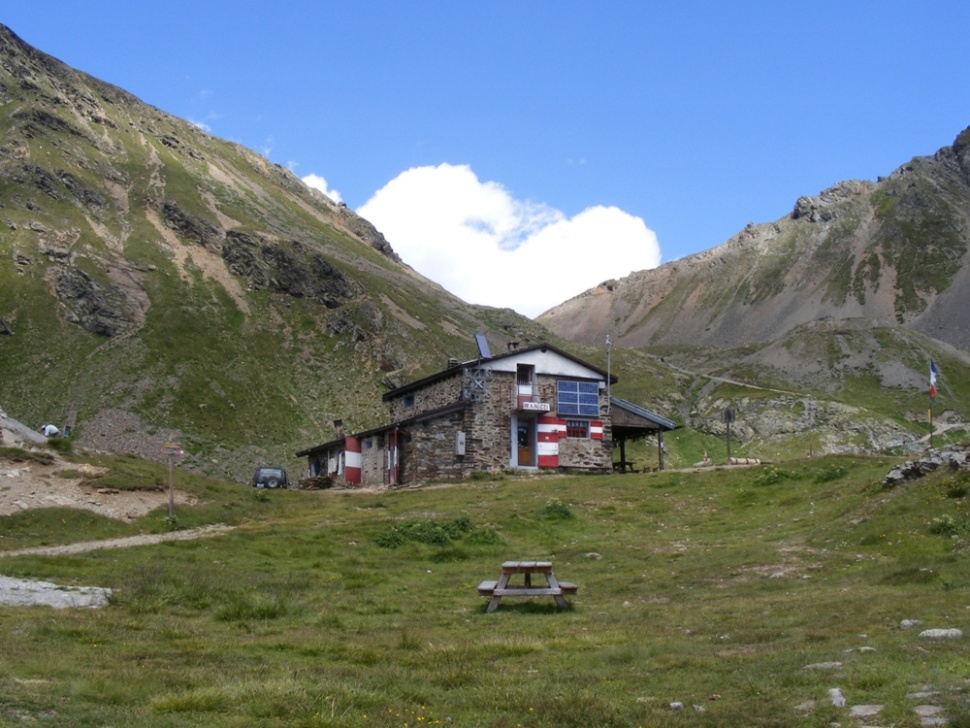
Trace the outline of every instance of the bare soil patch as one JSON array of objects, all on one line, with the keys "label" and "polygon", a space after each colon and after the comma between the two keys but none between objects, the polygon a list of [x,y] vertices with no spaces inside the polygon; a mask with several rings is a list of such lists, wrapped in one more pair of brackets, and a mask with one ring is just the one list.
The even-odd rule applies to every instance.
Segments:
[{"label": "bare soil patch", "polygon": [[[5,459],[0,459],[0,515],[10,515],[25,509],[51,507],[82,508],[111,518],[127,521],[140,517],[168,503],[167,491],[130,491],[92,486],[86,483],[104,471],[91,465],[70,463],[55,455],[51,464],[43,464],[33,461],[15,463]],[[174,495],[175,504],[191,505],[197,502],[195,498],[177,490]]]}]

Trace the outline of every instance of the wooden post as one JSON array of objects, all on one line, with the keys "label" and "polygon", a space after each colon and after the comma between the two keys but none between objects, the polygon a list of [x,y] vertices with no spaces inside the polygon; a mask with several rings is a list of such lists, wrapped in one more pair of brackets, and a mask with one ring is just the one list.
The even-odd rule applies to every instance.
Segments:
[{"label": "wooden post", "polygon": [[168,460],[169,460],[168,495],[168,509],[169,519],[174,518],[174,462],[175,458],[174,454],[170,454]]},{"label": "wooden post", "polygon": [[731,458],[731,425],[735,420],[735,410],[730,407],[726,407],[722,412],[722,420],[726,425],[726,441],[727,459],[730,464]]},{"label": "wooden post", "polygon": [[174,519],[174,475],[175,459],[184,454],[178,444],[174,443],[165,443],[163,446],[163,451],[168,457],[168,513],[169,519]]}]

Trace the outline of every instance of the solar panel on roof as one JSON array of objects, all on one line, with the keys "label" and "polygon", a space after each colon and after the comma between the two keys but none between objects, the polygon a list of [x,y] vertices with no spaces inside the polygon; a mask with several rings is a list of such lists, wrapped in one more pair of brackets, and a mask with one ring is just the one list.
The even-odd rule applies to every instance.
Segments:
[{"label": "solar panel on roof", "polygon": [[491,357],[489,346],[484,334],[480,333],[475,335],[475,339],[478,347],[479,354],[479,358],[484,359],[490,359]]}]

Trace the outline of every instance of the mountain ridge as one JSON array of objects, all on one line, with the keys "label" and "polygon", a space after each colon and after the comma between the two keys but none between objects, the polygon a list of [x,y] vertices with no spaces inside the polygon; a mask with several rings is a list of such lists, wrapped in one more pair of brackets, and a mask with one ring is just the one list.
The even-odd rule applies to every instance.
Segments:
[{"label": "mountain ridge", "polygon": [[494,345],[548,338],[546,330],[512,311],[469,305],[405,265],[374,225],[305,184],[286,169],[233,142],[224,141],[27,45],[5,26],[0,26],[0,312],[15,334],[0,345],[0,398],[5,409],[27,422],[55,421],[73,426],[78,445],[128,451],[157,459],[166,439],[180,439],[195,469],[240,478],[262,460],[287,461],[304,444],[328,437],[335,418],[356,429],[376,424],[384,414],[380,396],[386,388],[441,368],[450,357],[468,358],[475,349],[473,333],[484,332]]},{"label": "mountain ridge", "polygon": [[917,157],[878,182],[842,181],[815,196],[798,198],[791,212],[773,222],[747,226],[719,246],[622,279],[605,282],[543,313],[537,320],[567,339],[590,344],[609,332],[617,343],[636,347],[691,344],[713,346],[762,343],[779,338],[796,327],[819,319],[860,317],[905,326],[966,351],[970,349],[970,329],[956,313],[970,305],[970,203],[970,127],[931,157]]},{"label": "mountain ridge", "polygon": [[452,359],[474,359],[473,333],[484,333],[493,348],[547,341],[608,369],[620,375],[615,395],[653,409],[687,426],[664,440],[672,461],[691,463],[724,435],[723,409],[736,408],[738,445],[757,458],[799,453],[807,440],[820,452],[872,452],[913,440],[925,411],[926,358],[934,355],[944,373],[938,389],[954,423],[964,418],[970,370],[960,312],[966,293],[968,131],[932,158],[916,158],[885,180],[842,183],[796,202],[791,213],[772,224],[750,225],[718,247],[593,289],[531,321],[510,310],[469,305],[407,266],[373,225],[249,149],[221,139],[31,48],[0,25],[0,315],[16,334],[0,340],[0,405],[23,422],[71,424],[78,445],[161,459],[164,443],[177,440],[188,453],[185,467],[246,483],[252,467],[267,461],[295,466],[293,452],[332,438],[335,419],[351,432],[379,425],[387,415],[380,397],[386,390],[440,370]]}]

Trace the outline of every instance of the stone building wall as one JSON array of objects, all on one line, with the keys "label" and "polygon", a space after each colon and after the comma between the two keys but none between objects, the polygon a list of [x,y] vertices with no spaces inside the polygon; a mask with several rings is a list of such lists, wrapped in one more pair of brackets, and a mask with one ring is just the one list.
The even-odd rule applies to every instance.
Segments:
[{"label": "stone building wall", "polygon": [[512,442],[511,437],[511,414],[515,391],[515,375],[507,373],[495,373],[489,381],[487,396],[470,408],[466,423],[466,445],[467,457],[475,471],[498,472],[509,466]]},{"label": "stone building wall", "polygon": [[[517,399],[516,373],[493,371],[488,381],[487,391],[464,410],[409,424],[407,428],[408,440],[402,447],[399,481],[404,485],[439,479],[461,479],[477,472],[500,472],[510,466],[513,441],[511,422]],[[605,389],[600,391],[600,413],[597,419],[604,424],[603,440],[560,438],[559,443],[559,468],[587,471],[610,471],[612,459],[611,443],[612,433],[609,421],[608,399]],[[459,402],[464,395],[466,380],[460,367],[453,376],[413,392],[413,407],[404,407],[405,397],[399,396],[390,401],[390,421],[400,421]],[[363,446],[363,478],[365,483],[386,483],[386,453],[383,443],[372,437],[372,452]],[[556,415],[558,377],[539,373],[536,384],[536,400],[550,404],[550,414]],[[465,455],[457,455],[455,449],[457,432],[465,432]]]},{"label": "stone building wall", "polygon": [[447,479],[461,479],[472,469],[466,461],[467,457],[455,454],[455,434],[464,428],[464,414],[460,411],[434,419],[417,422],[407,427],[408,437],[403,447],[400,478],[402,484],[406,485],[430,480]]},{"label": "stone building wall", "polygon": [[462,397],[464,377],[461,368],[456,368],[454,376],[434,383],[410,393],[414,399],[414,404],[410,408],[404,405],[410,395],[400,395],[389,400],[389,421],[394,422],[401,421],[420,413],[436,409],[460,401]]}]

